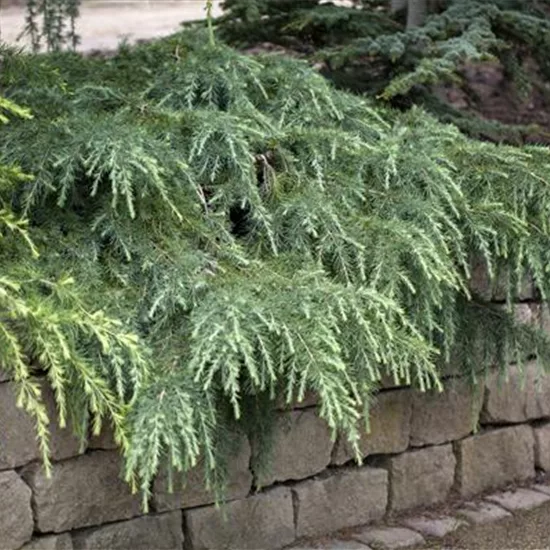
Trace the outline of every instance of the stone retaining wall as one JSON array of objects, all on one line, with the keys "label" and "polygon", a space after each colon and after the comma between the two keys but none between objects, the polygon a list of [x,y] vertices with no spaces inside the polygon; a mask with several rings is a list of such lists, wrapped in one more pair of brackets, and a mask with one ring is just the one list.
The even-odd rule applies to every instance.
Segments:
[{"label": "stone retaining wall", "polygon": [[[92,439],[82,454],[69,429],[52,428],[53,469],[48,478],[40,465],[33,424],[16,406],[12,384],[0,371],[0,542],[1,550],[142,549],[282,548],[301,539],[381,520],[387,516],[420,507],[436,505],[454,496],[465,498],[534,477],[536,470],[550,470],[550,378],[541,378],[534,362],[528,364],[523,374],[513,367],[506,384],[496,375],[488,377],[483,389],[473,392],[464,379],[449,377],[444,392],[423,394],[408,387],[387,387],[378,394],[371,421],[371,433],[362,437],[360,446],[365,465],[356,466],[346,441],[332,441],[326,425],[317,415],[313,397],[296,409],[279,411],[272,470],[261,479],[255,479],[249,465],[254,451],[244,437],[230,467],[229,500],[222,513],[214,505],[214,496],[203,487],[200,469],[190,472],[186,486],[169,494],[164,479],[158,479],[154,487],[149,516],[142,513],[139,495],[133,495],[120,477],[120,460],[109,433]],[[528,302],[518,305],[518,316],[530,322],[541,315],[538,305]],[[47,388],[45,394],[52,411],[55,404]]]}]

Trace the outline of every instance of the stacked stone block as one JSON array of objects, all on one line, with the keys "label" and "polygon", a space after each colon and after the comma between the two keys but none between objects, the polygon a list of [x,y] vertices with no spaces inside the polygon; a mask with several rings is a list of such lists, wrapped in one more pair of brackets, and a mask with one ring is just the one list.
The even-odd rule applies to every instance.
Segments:
[{"label": "stacked stone block", "polygon": [[[317,416],[317,397],[309,394],[303,402],[279,409],[275,429],[272,469],[257,477],[250,468],[256,451],[246,437],[239,436],[238,449],[230,463],[227,503],[219,510],[213,494],[205,489],[201,464],[188,474],[186,483],[169,492],[167,481],[162,475],[155,482],[150,503],[152,512],[144,515],[140,495],[133,494],[121,477],[121,462],[109,429],[90,439],[86,449],[81,449],[69,430],[52,424],[52,472],[49,478],[42,468],[32,421],[16,407],[15,386],[6,373],[0,370],[0,549],[5,550],[67,550],[107,548],[114,550],[157,548],[161,550],[206,550],[212,548],[282,548],[302,538],[319,536],[385,519],[388,515],[439,504],[452,496],[467,497],[533,478],[537,469],[550,472],[550,377],[542,377],[535,361],[509,370],[507,380],[496,373],[489,375],[484,387],[473,389],[457,370],[449,372],[444,391],[423,393],[386,379],[373,407],[369,433],[362,433],[359,443],[360,466],[355,461],[355,453],[345,438],[333,440],[325,422]],[[521,322],[537,322],[545,318],[539,305],[535,303],[533,285],[526,280],[516,312]],[[474,291],[484,299],[502,300],[501,291],[482,280]],[[51,391],[44,385],[44,397],[53,417],[56,409]]]}]

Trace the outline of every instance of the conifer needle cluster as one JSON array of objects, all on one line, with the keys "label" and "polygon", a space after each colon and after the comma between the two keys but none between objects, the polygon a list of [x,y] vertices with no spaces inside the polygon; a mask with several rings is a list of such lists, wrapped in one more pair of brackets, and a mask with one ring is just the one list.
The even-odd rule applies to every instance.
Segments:
[{"label": "conifer needle cluster", "polygon": [[[201,461],[209,484],[220,488],[234,430],[244,430],[255,442],[275,406],[303,399],[308,391],[319,395],[319,411],[332,430],[355,442],[368,417],[369,404],[383,376],[424,389],[441,388],[440,370],[453,361],[473,380],[495,363],[502,367],[536,352],[545,365],[550,348],[543,332],[515,323],[510,309],[494,307],[468,291],[471,261],[482,257],[495,277],[502,272],[509,305],[515,299],[526,271],[532,273],[543,299],[550,294],[550,151],[543,147],[516,148],[474,141],[417,108],[401,114],[337,89],[305,63],[279,56],[247,57],[195,30],[120,52],[108,59],[79,57],[75,54],[24,55],[2,50],[2,115],[10,121],[0,129],[2,259],[0,337],[0,363],[15,377],[23,405],[35,415],[47,455],[47,423],[33,377],[44,373],[55,390],[60,420],[74,417],[82,441],[105,420],[115,426],[126,460],[126,478],[141,488],[147,501],[152,481],[161,468],[183,473]],[[24,107],[25,120],[11,113],[14,103]]]}]

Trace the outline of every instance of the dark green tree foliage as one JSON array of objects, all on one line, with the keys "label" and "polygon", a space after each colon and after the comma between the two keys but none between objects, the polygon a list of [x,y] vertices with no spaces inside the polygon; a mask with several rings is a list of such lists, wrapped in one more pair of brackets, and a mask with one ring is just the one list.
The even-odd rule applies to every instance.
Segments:
[{"label": "dark green tree foliage", "polygon": [[[450,82],[460,85],[464,64],[496,59],[504,65],[508,79],[516,82],[520,94],[528,92],[531,86],[539,86],[522,67],[523,60],[530,57],[536,61],[544,81],[550,81],[550,67],[547,52],[550,45],[550,2],[546,0],[454,0],[421,2],[420,13],[425,3],[430,13],[424,24],[422,16],[406,30],[406,2],[391,2],[363,0],[351,8],[313,0],[306,5],[294,3],[290,6],[275,0],[226,0],[227,15],[221,20],[222,33],[233,43],[243,45],[243,36],[247,43],[275,42],[298,51],[316,55],[327,63],[326,74],[342,87],[380,97],[402,107],[420,103],[443,120],[454,122],[473,135],[505,135],[514,131],[470,117],[437,100],[430,90],[433,85]],[[541,92],[548,95],[544,85]]]},{"label": "dark green tree foliage", "polygon": [[[29,220],[29,236],[44,253],[32,262],[42,282],[67,274],[77,282],[71,298],[55,293],[51,307],[66,303],[80,331],[70,331],[69,352],[83,350],[86,368],[108,386],[100,395],[113,396],[123,414],[127,479],[139,483],[147,499],[151,481],[161,466],[184,472],[202,459],[207,480],[217,487],[223,483],[224,461],[235,428],[257,437],[276,401],[290,403],[312,390],[320,396],[320,413],[335,433],[340,430],[354,443],[382,375],[426,388],[440,388],[439,367],[457,359],[473,380],[492,364],[503,366],[534,351],[545,360],[550,349],[543,333],[515,325],[507,309],[489,307],[466,290],[471,258],[484,256],[495,275],[504,266],[510,302],[526,270],[533,272],[543,297],[550,295],[549,150],[541,147],[516,148],[472,141],[418,109],[403,113],[383,110],[356,96],[339,91],[302,62],[275,56],[249,58],[194,32],[118,53],[111,59],[82,58],[70,53],[23,57],[4,50],[0,83],[6,97],[32,110],[32,120],[12,121],[0,134],[0,154],[5,164],[19,163],[33,178],[0,189],[3,204]],[[13,370],[35,362],[62,373],[75,384],[72,400],[97,408],[79,364],[65,358],[62,345],[51,360],[30,335],[20,358],[2,357],[2,363]],[[118,318],[123,329],[139,335],[139,350],[151,357],[150,375],[142,376],[141,358],[118,329],[100,328],[107,318]],[[28,261],[23,251],[3,256],[4,272],[17,274]]]}]

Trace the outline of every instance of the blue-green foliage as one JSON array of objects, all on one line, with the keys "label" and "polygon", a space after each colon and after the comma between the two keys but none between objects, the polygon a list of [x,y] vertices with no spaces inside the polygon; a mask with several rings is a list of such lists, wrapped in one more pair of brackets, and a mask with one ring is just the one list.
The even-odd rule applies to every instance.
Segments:
[{"label": "blue-green foliage", "polygon": [[[484,256],[493,272],[506,267],[508,297],[512,300],[526,271],[533,273],[543,298],[550,293],[550,220],[549,150],[538,146],[522,149],[472,141],[418,109],[402,114],[380,108],[359,97],[338,91],[304,63],[275,56],[248,58],[197,33],[185,33],[162,41],[124,51],[109,59],[85,59],[72,54],[25,56],[3,51],[1,84],[7,98],[32,110],[32,120],[12,121],[0,133],[0,154],[5,164],[17,163],[34,178],[0,190],[3,202],[29,221],[29,235],[43,252],[34,267],[45,280],[67,273],[74,281],[74,300],[84,311],[99,310],[139,337],[140,356],[127,361],[105,349],[105,362],[78,333],[73,338],[89,352],[87,363],[100,370],[107,388],[100,395],[117,396],[123,427],[128,480],[139,484],[147,497],[151,482],[161,465],[183,472],[203,458],[209,482],[220,484],[228,431],[240,428],[252,433],[275,400],[289,403],[311,391],[320,396],[320,412],[334,432],[342,431],[354,443],[380,379],[386,375],[422,388],[440,388],[439,368],[457,358],[472,380],[492,364],[505,365],[532,352],[548,358],[548,341],[542,333],[514,324],[508,311],[491,307],[469,294],[467,282],[472,258]],[[43,362],[31,338],[22,347],[22,362]],[[3,256],[8,271],[18,272],[23,255]],[[87,388],[74,385],[71,395],[75,404]],[[69,377],[75,372],[71,356],[64,364]],[[142,355],[149,356],[149,375],[140,363]],[[8,369],[17,369],[9,359],[2,359]]]}]

